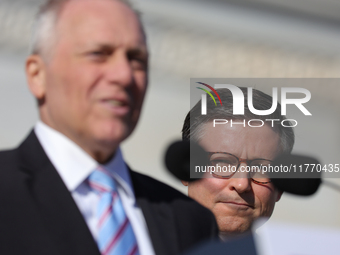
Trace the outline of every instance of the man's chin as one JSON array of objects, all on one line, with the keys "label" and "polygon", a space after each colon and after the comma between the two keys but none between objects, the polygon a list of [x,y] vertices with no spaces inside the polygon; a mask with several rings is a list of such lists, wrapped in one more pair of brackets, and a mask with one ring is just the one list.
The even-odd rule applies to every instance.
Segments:
[{"label": "man's chin", "polygon": [[218,220],[219,229],[220,227],[220,232],[225,234],[226,235],[233,235],[237,236],[241,234],[249,232],[251,228],[252,222],[251,220],[247,219],[239,218],[235,218],[235,220],[232,216],[231,218],[222,222],[221,221],[219,222]]},{"label": "man's chin", "polygon": [[118,148],[121,141],[118,140],[114,138],[106,137],[98,137],[91,142],[92,146],[90,147],[92,151],[89,151],[90,156],[94,158],[98,163],[104,164],[110,160],[115,154]]},{"label": "man's chin", "polygon": [[128,130],[124,130],[120,131],[106,133],[104,132],[98,133],[95,139],[96,144],[98,144],[98,146],[108,149],[108,148],[112,148],[114,150],[118,147],[120,143],[126,139],[130,134],[132,132],[128,132]]},{"label": "man's chin", "polygon": [[134,127],[135,126],[124,122],[113,122],[113,123],[108,121],[107,123],[102,123],[102,125],[99,125],[93,128],[93,137],[101,143],[110,145],[111,144],[118,144],[124,140],[132,133]]},{"label": "man's chin", "polygon": [[118,126],[116,125],[115,127],[111,127],[97,128],[93,130],[92,134],[89,138],[91,145],[92,148],[96,148],[97,151],[102,151],[106,153],[104,154],[114,154],[120,143],[126,139],[131,133],[132,131],[127,128],[123,126]]}]

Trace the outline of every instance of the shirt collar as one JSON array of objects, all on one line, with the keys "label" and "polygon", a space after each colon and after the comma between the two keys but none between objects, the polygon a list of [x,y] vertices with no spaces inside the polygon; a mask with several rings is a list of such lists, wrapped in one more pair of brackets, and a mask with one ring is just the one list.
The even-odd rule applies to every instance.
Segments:
[{"label": "shirt collar", "polygon": [[134,193],[131,178],[127,166],[124,161],[121,149],[119,148],[118,148],[115,154],[115,155],[107,164],[103,165],[113,176],[116,182],[117,180],[118,184],[118,185],[122,187],[129,197],[133,197],[134,199]]},{"label": "shirt collar", "polygon": [[[48,126],[39,120],[34,129],[39,141],[47,155],[61,177],[69,191],[73,191],[95,170],[99,163],[91,157],[81,148],[67,137],[61,133]],[[129,172],[122,155],[120,148],[118,148],[114,156],[107,164],[103,165],[113,176],[118,184],[128,196],[134,198],[133,188]]]}]

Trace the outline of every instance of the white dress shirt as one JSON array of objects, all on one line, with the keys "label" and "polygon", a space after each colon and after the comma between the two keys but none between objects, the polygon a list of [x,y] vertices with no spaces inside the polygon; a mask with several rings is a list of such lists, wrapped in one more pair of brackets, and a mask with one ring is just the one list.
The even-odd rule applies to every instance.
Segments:
[{"label": "white dress shirt", "polygon": [[[97,240],[98,232],[96,227],[97,223],[96,212],[97,205],[100,199],[99,195],[92,191],[86,183],[86,179],[96,168],[99,164],[76,144],[64,135],[48,126],[39,120],[34,129],[35,133],[45,152],[64,182],[66,186],[71,193],[78,207],[83,215],[88,226],[95,240]],[[137,240],[139,251],[141,255],[155,255],[145,220],[141,209],[137,206],[129,172],[123,158],[121,150],[118,148],[114,156],[104,167],[112,173],[117,184],[117,189],[125,210],[133,229]]]}]

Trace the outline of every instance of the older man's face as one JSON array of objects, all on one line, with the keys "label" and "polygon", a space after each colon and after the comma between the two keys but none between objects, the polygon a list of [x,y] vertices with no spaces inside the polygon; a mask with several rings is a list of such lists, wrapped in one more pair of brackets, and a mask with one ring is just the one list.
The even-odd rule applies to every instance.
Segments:
[{"label": "older man's face", "polygon": [[[196,200],[214,213],[221,232],[232,234],[242,233],[249,230],[253,221],[259,217],[270,217],[274,208],[275,202],[279,200],[281,195],[273,186],[271,183],[262,185],[256,184],[249,179],[246,173],[237,172],[231,179],[206,178],[195,182],[188,183],[188,193],[190,197]],[[205,132],[200,143],[208,152],[228,152],[240,158],[249,159],[249,160],[259,158],[272,160],[277,156],[280,151],[280,142],[279,135],[274,132],[271,128],[267,126],[253,128],[240,125],[236,125],[232,127],[225,125],[218,125],[214,128],[212,123],[205,124]]]},{"label": "older man's face", "polygon": [[52,55],[45,65],[45,89],[44,98],[45,102],[42,108],[42,119],[49,125],[68,136],[95,158],[101,159],[100,152],[102,148],[114,150],[133,130],[138,120],[147,84],[147,52],[145,39],[138,18],[126,5],[118,1],[106,0],[74,0],[67,3],[60,14],[59,20],[56,26],[56,40],[52,49]]}]

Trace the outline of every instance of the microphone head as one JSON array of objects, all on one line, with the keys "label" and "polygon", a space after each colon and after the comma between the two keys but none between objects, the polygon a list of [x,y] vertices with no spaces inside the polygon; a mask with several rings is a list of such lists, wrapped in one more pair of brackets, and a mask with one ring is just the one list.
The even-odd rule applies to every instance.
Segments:
[{"label": "microphone head", "polygon": [[171,173],[177,178],[184,181],[190,181],[194,180],[192,177],[199,179],[202,177],[203,173],[195,172],[195,166],[205,166],[207,163],[207,155],[205,151],[197,144],[193,142],[187,141],[178,141],[171,144],[168,148],[165,155],[165,162],[166,166],[170,173]]},{"label": "microphone head", "polygon": [[[286,167],[292,170],[288,173],[290,178],[287,178],[287,173],[278,172],[270,173],[271,180],[275,187],[280,190],[293,194],[305,196],[311,195],[315,193],[319,187],[321,183],[321,171],[317,171],[315,166],[321,163],[316,159],[311,157],[305,156],[288,154],[284,154],[275,159],[272,165],[282,168],[282,167]],[[313,172],[312,170],[313,164],[314,165]]]}]

